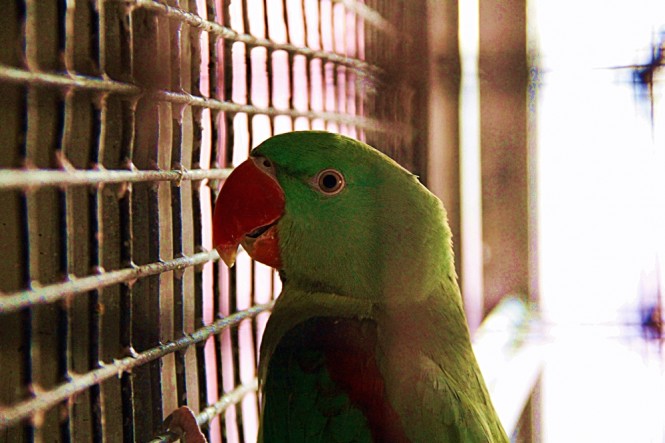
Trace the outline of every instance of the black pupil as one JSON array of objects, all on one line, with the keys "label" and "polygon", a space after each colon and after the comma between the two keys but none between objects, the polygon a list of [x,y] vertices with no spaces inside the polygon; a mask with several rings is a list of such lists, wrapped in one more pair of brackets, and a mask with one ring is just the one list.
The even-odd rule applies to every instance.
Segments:
[{"label": "black pupil", "polygon": [[273,165],[271,163],[268,159],[264,159],[263,162],[263,166],[267,168],[269,168]]},{"label": "black pupil", "polygon": [[328,190],[328,191],[336,189],[336,188],[338,184],[338,177],[333,174],[325,174],[321,179],[321,186],[324,190]]}]

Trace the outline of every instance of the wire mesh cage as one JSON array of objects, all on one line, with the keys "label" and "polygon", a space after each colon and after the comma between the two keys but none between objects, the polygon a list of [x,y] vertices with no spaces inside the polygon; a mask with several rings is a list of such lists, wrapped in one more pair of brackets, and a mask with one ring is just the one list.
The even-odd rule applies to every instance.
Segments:
[{"label": "wire mesh cage", "polygon": [[3,258],[0,275],[0,442],[40,441],[171,441],[175,436],[163,433],[163,419],[181,405],[190,406],[211,441],[255,441],[258,416],[255,369],[258,346],[272,301],[279,292],[280,283],[273,271],[241,254],[234,270],[219,264],[211,243],[210,222],[214,196],[231,169],[246,158],[250,149],[273,134],[300,129],[324,129],[362,139],[389,154],[416,173],[423,174],[426,161],[424,35],[425,1],[345,0],[70,0],[64,1],[18,0],[4,3],[0,24],[0,252]]}]

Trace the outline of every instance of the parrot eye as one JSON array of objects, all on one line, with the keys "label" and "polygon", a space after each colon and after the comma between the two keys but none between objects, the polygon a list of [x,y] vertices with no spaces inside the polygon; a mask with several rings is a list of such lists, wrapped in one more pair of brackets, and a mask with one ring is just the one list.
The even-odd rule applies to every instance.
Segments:
[{"label": "parrot eye", "polygon": [[326,169],[319,172],[315,178],[314,183],[319,190],[325,194],[330,195],[336,195],[345,187],[345,181],[343,175],[339,172],[333,169]]}]

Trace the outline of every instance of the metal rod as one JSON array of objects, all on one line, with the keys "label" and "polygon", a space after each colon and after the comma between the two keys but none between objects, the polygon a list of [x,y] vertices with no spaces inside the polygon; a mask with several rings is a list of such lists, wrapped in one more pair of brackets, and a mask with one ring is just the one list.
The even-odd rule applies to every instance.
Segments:
[{"label": "metal rod", "polygon": [[204,252],[167,261],[157,262],[80,278],[70,277],[69,281],[54,284],[42,287],[34,287],[28,290],[0,296],[0,314],[14,312],[31,306],[56,302],[66,298],[71,295],[79,294],[120,283],[124,283],[133,280],[165,272],[184,269],[193,266],[200,265],[212,260],[216,260],[220,257],[215,249],[209,252]]},{"label": "metal rod", "polygon": [[119,94],[124,95],[141,95],[142,89],[135,85],[107,79],[86,76],[70,73],[67,75],[60,75],[43,72],[35,72],[0,64],[0,80],[18,83],[28,83],[32,85],[55,86],[88,90],[93,90]]},{"label": "metal rod", "polygon": [[[367,23],[373,26],[377,29],[383,32],[392,38],[400,37],[400,33],[396,27],[382,16],[380,13],[363,3],[361,3],[356,0],[331,0],[335,3],[341,3],[350,11],[354,13],[361,18]],[[401,37],[406,39],[410,39],[410,35],[402,34]]]},{"label": "metal rod", "polygon": [[306,111],[300,111],[293,109],[277,109],[272,107],[264,108],[213,99],[166,91],[152,91],[150,95],[159,100],[196,107],[201,107],[233,113],[245,113],[251,115],[257,114],[271,116],[288,116],[294,118],[303,117],[309,119],[319,119],[358,127],[370,131],[398,135],[402,135],[406,138],[411,132],[411,128],[394,122],[390,124],[384,123],[376,119],[332,112]]},{"label": "metal rod", "polygon": [[222,413],[230,406],[239,402],[246,395],[251,392],[254,392],[258,390],[258,379],[256,377],[251,383],[239,386],[232,391],[225,395],[213,404],[205,408],[197,417],[197,424],[200,426],[207,424],[216,416]]},{"label": "metal rod", "polygon": [[52,186],[66,187],[84,185],[96,185],[116,183],[164,181],[180,182],[185,181],[195,181],[207,179],[216,180],[223,180],[231,173],[231,168],[219,169],[175,170],[164,171],[148,170],[133,171],[129,170],[64,170],[10,169],[0,170],[0,190],[13,189],[25,189]]},{"label": "metal rod", "polygon": [[[72,381],[62,384],[56,388],[48,391],[40,391],[38,386],[34,386],[37,396],[8,407],[0,407],[0,430],[13,426],[26,419],[47,411],[77,394],[112,377],[118,377],[123,373],[169,354],[182,350],[194,344],[202,342],[225,329],[236,325],[243,320],[253,317],[272,308],[274,302],[261,305],[257,305],[244,311],[238,312],[199,329],[191,334],[147,350],[138,354],[120,359],[82,375],[71,374]],[[219,407],[228,407],[222,403]]]}]

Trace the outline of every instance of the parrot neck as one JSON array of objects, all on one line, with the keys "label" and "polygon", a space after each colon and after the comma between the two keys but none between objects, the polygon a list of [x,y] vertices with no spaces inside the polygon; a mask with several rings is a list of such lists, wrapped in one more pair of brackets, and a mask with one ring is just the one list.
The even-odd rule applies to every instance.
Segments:
[{"label": "parrot neck", "polygon": [[300,289],[289,280],[285,280],[282,292],[276,302],[264,333],[260,351],[259,372],[259,381],[263,383],[267,374],[268,364],[273,353],[282,339],[287,333],[298,325],[316,317],[330,317],[346,319],[356,319],[360,320],[372,318],[374,306],[371,301],[344,296],[329,292],[308,291]]},{"label": "parrot neck", "polygon": [[[394,302],[386,304],[385,309],[377,310],[377,320],[382,332],[381,342],[387,349],[396,348],[414,348],[413,343],[417,344],[416,348],[429,355],[444,355],[453,356],[470,360],[475,364],[475,359],[472,348],[469,330],[463,308],[461,296],[456,282],[451,278],[442,283],[428,294],[420,299],[407,304]],[[444,358],[443,361],[453,361],[454,359]]]},{"label": "parrot neck", "polygon": [[441,374],[449,388],[446,395],[456,396],[463,392],[471,401],[486,404],[489,395],[473,351],[472,345],[461,302],[456,300],[460,292],[448,292],[449,288],[441,287],[439,291],[434,291],[425,299],[410,306],[388,306],[385,310],[377,311],[377,323],[379,327],[377,354],[378,365],[386,383],[386,396],[399,416],[407,423],[413,419],[413,409],[406,399],[414,388],[413,382],[422,379],[425,368]]},{"label": "parrot neck", "polygon": [[[458,287],[454,279],[450,277],[427,295],[409,303],[399,302],[397,297],[390,297],[380,304],[370,300],[351,297],[328,292],[307,291],[299,288],[287,280],[284,285],[282,294],[278,298],[265,331],[261,347],[259,373],[260,380],[265,380],[269,360],[282,338],[291,330],[300,324],[317,317],[338,319],[371,320],[377,323],[378,347],[383,354],[399,356],[416,350],[440,357],[441,361],[449,361],[458,360],[469,361],[473,369],[478,367],[472,350],[469,332],[466,322]],[[386,365],[397,368],[405,364],[405,358],[395,362],[379,361],[381,369]],[[450,369],[451,375],[458,377],[455,366]]]}]

